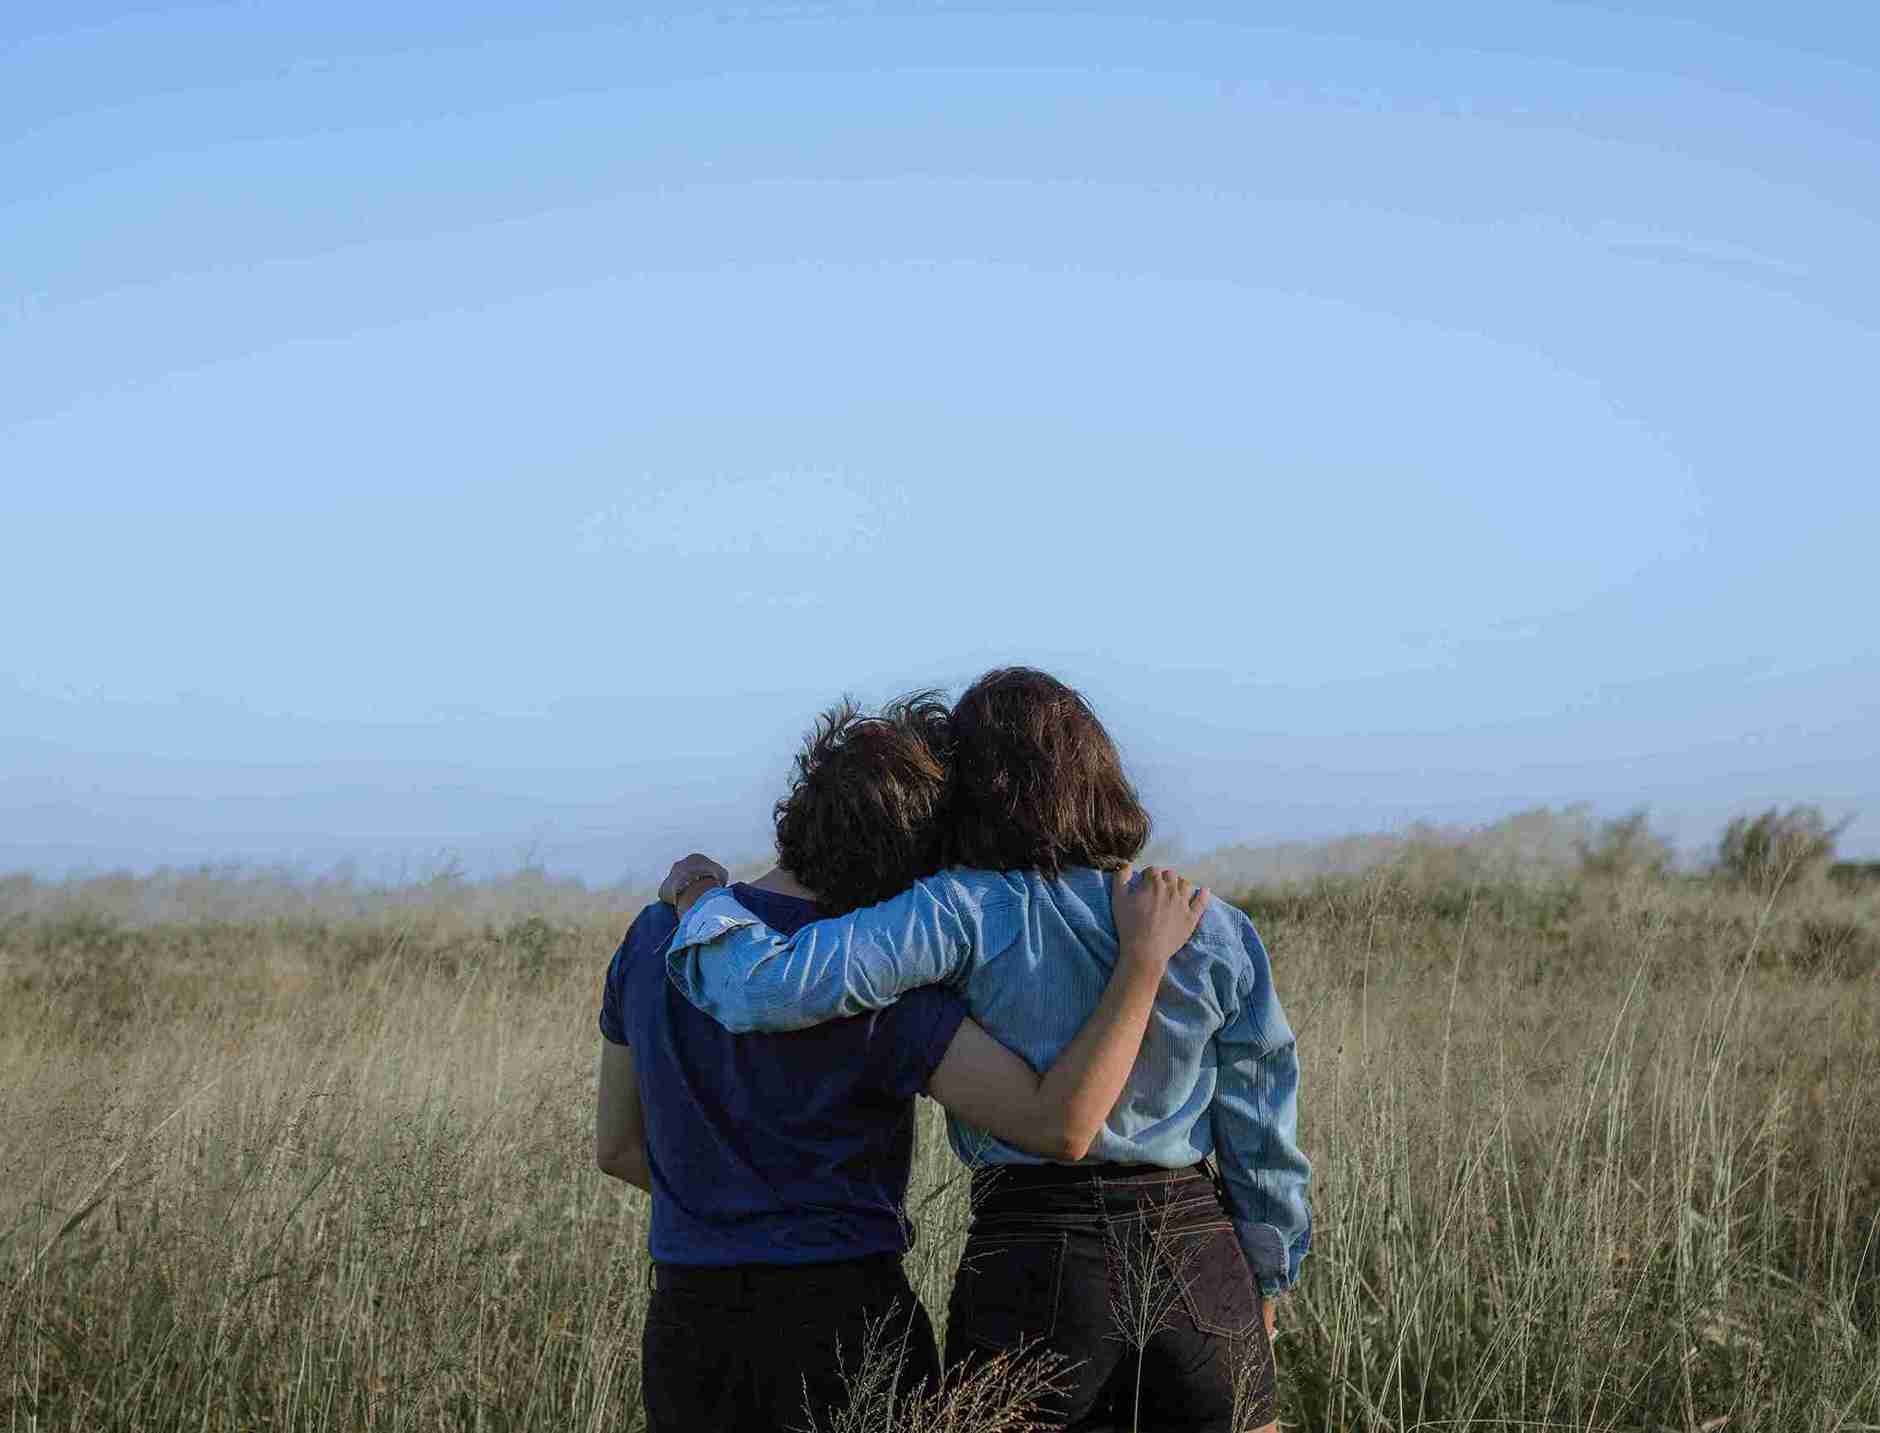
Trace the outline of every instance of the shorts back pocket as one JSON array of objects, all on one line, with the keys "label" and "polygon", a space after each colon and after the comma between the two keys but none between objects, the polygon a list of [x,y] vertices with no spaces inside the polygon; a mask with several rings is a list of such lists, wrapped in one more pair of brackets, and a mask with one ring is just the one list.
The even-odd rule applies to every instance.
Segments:
[{"label": "shorts back pocket", "polygon": [[968,1237],[949,1300],[947,1338],[949,1349],[966,1346],[998,1352],[1050,1339],[1056,1330],[1068,1234],[1006,1234]]}]

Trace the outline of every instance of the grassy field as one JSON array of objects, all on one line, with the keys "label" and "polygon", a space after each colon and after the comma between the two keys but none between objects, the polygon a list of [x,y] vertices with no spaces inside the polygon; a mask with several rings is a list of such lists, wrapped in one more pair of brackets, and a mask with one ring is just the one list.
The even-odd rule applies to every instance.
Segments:
[{"label": "grassy field", "polygon": [[[356,905],[223,875],[157,905],[14,880],[0,890],[0,1428],[23,1429],[630,1429],[639,1425],[638,1335],[648,1282],[642,1197],[598,1175],[590,1161],[598,983],[630,911],[625,892],[437,886]],[[1880,1425],[1880,895],[1805,881],[1773,893],[1690,880],[1490,877],[1399,860],[1377,870],[1246,892],[1302,1043],[1304,1144],[1315,1162],[1316,1253],[1281,1315],[1282,1424],[1305,1429],[1856,1430]],[[915,1281],[938,1318],[964,1227],[963,1182],[924,1103]]]}]

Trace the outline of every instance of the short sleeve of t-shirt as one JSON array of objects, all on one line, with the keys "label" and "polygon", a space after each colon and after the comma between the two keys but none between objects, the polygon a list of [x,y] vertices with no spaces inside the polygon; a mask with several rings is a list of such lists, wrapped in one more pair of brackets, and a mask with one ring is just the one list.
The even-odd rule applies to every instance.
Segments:
[{"label": "short sleeve of t-shirt", "polygon": [[677,913],[671,905],[655,904],[645,908],[635,920],[612,958],[605,977],[599,1023],[601,1035],[611,1043],[622,1045],[631,1044],[628,1032],[628,991],[629,973],[636,961],[659,958],[677,927]]},{"label": "short sleeve of t-shirt", "polygon": [[967,1015],[966,1005],[956,994],[937,985],[912,990],[875,1016],[871,1042],[879,1086],[898,1099],[906,1099],[924,1091]]}]

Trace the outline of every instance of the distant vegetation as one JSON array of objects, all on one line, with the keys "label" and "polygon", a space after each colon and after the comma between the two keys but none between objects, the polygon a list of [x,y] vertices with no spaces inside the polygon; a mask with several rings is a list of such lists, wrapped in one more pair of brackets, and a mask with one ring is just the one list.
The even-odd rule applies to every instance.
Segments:
[{"label": "distant vegetation", "polygon": [[1601,825],[1596,834],[1577,838],[1576,845],[1581,873],[1594,878],[1606,879],[1639,877],[1662,878],[1675,867],[1675,853],[1670,842],[1650,828],[1648,811],[1640,809]]},{"label": "distant vegetation", "polygon": [[339,922],[442,915],[497,924],[533,916],[565,922],[585,922],[634,911],[653,896],[653,884],[592,887],[577,878],[553,876],[538,867],[524,867],[508,875],[472,880],[451,863],[415,882],[390,884],[364,879],[348,871],[312,876],[293,869],[228,863],[137,874],[117,872],[48,880],[21,873],[0,877],[0,920],[79,913],[125,925],[299,921]]},{"label": "distant vegetation", "polygon": [[[1835,843],[1847,822],[1832,826],[1815,806],[1776,808],[1731,822],[1710,850],[1682,860],[1643,808],[1601,823],[1583,806],[1531,809],[1483,826],[1459,827],[1414,823],[1397,832],[1360,834],[1329,841],[1226,846],[1203,854],[1153,849],[1146,858],[1175,864],[1220,893],[1289,886],[1389,870],[1420,883],[1535,884],[1591,877],[1713,877],[1749,886],[1776,883],[1793,890],[1813,885],[1825,874],[1847,885],[1880,879],[1880,862],[1833,862]],[[417,880],[389,883],[363,878],[349,867],[318,875],[287,867],[222,863],[136,874],[117,871],[46,880],[25,874],[0,875],[0,920],[78,912],[126,925],[291,920],[345,921],[427,913],[498,924],[531,916],[574,923],[634,910],[652,897],[654,881],[595,886],[527,864],[506,875],[473,879],[448,859]]]},{"label": "distant vegetation", "polygon": [[[1833,863],[1832,828],[1804,808],[1733,824],[1703,863],[1674,863],[1642,814],[1609,822],[1537,812],[1475,832],[1426,831],[1323,848],[1234,880],[1226,859],[1209,879],[1256,916],[1301,1042],[1317,1233],[1302,1289],[1282,1306],[1279,1351],[1285,1426],[1303,1429],[1847,1430],[1880,1424],[1880,890],[1870,867]],[[232,870],[0,886],[0,1428],[161,1430],[639,1428],[638,1338],[647,1289],[644,1202],[590,1167],[596,1010],[602,969],[643,892],[594,890],[533,872],[477,884],[451,874],[397,889]],[[964,1182],[925,1106],[912,1277],[939,1319],[964,1232]],[[871,1411],[845,1427],[894,1427]]]},{"label": "distant vegetation", "polygon": [[1828,870],[1829,879],[1844,888],[1855,889],[1865,886],[1880,885],[1880,861],[1861,862],[1835,862]]},{"label": "distant vegetation", "polygon": [[1772,808],[1754,817],[1738,817],[1729,824],[1719,842],[1715,868],[1719,875],[1746,886],[1765,889],[1808,881],[1832,867],[1836,843],[1844,826],[1830,826],[1817,807],[1796,805],[1785,811]]}]

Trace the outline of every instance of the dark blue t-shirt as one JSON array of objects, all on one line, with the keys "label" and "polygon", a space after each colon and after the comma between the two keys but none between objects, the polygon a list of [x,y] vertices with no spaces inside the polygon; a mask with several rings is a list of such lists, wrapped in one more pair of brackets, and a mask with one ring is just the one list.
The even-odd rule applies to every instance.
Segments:
[{"label": "dark blue t-shirt", "polygon": [[[693,1006],[667,979],[664,951],[678,923],[672,904],[646,907],[628,931],[607,972],[600,1024],[605,1039],[631,1046],[644,1110],[653,1189],[652,1254],[660,1262],[693,1265],[818,1263],[907,1250],[912,1232],[904,1213],[914,1139],[914,1096],[924,1089],[967,1013],[960,997],[936,987],[914,990],[883,1011],[787,1034],[733,1035]],[[813,903],[737,884],[737,900],[776,930],[789,934],[820,917]]]}]

